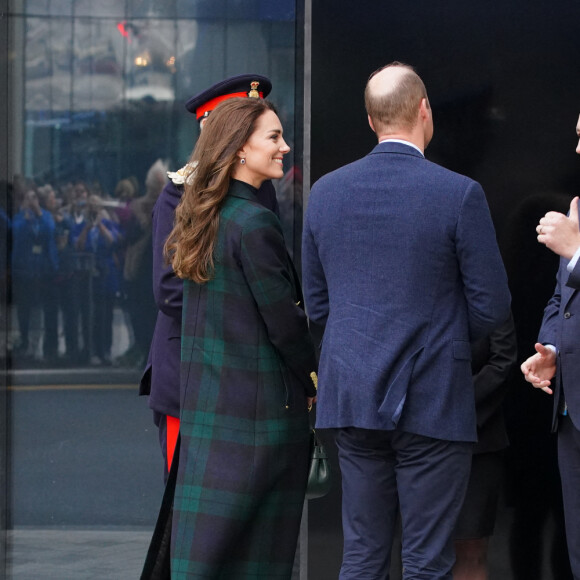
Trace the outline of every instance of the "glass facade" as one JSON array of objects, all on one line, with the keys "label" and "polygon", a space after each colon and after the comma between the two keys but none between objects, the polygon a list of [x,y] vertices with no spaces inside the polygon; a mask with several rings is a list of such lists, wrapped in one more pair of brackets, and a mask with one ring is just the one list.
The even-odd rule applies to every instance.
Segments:
[{"label": "glass facade", "polygon": [[[243,73],[259,73],[272,79],[271,99],[277,106],[292,153],[285,157],[286,175],[276,186],[287,245],[297,258],[301,220],[302,130],[295,121],[302,120],[301,9],[295,1],[177,0],[156,3],[149,0],[2,0],[0,23],[1,124],[0,289],[1,418],[0,447],[3,534],[0,555],[8,578],[66,578],[91,578],[138,577],[163,491],[163,468],[156,431],[146,399],[137,397],[137,387],[146,359],[156,314],[151,288],[151,210],[167,178],[166,172],[185,165],[199,132],[195,118],[183,108],[188,97],[227,77]],[[109,554],[116,547],[124,551],[125,570],[115,569]]]}]

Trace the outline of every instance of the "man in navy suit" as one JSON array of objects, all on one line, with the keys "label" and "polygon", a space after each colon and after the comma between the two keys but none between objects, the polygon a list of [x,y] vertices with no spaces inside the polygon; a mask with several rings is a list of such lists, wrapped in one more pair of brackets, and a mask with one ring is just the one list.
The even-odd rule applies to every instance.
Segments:
[{"label": "man in navy suit", "polygon": [[470,341],[487,335],[509,317],[510,293],[484,192],[478,183],[427,161],[422,153],[433,135],[432,114],[424,85],[412,68],[396,62],[372,74],[364,93],[369,123],[380,142],[368,156],[324,176],[312,188],[305,220],[303,239],[303,281],[307,313],[314,323],[325,326],[319,370],[317,428],[335,428],[343,486],[343,516],[344,548],[340,579],[388,579],[391,544],[399,507],[402,515],[402,555],[405,579],[451,579],[454,560],[453,532],[467,484],[476,429],[474,394],[470,360]]},{"label": "man in navy suit", "polygon": [[[159,309],[147,363],[140,385],[140,395],[149,395],[149,406],[153,410],[154,422],[158,427],[166,478],[170,467],[179,429],[180,399],[180,361],[183,282],[174,273],[164,256],[164,245],[173,227],[175,210],[181,199],[185,182],[195,168],[189,163],[177,172],[169,172],[170,181],[162,191],[153,210],[152,234],[153,254],[153,288],[155,300]],[[195,115],[201,127],[213,109],[224,100],[235,97],[252,96],[264,98],[271,92],[271,81],[265,76],[254,74],[243,74],[230,77],[193,96],[186,104],[187,110]],[[258,199],[264,206],[278,214],[278,206],[275,189],[271,182],[267,180],[257,193]]]},{"label": "man in navy suit", "polygon": [[[580,234],[578,212],[578,196],[571,201],[569,216],[556,212],[548,212],[540,221],[536,229],[539,242],[544,244],[561,257],[555,291],[546,308],[534,354],[520,366],[528,382],[550,394],[554,393],[554,403],[552,429],[558,433],[558,460],[562,486],[567,542],[572,572],[575,580],[580,580],[580,390],[577,385],[580,374],[580,275]],[[580,116],[576,128],[577,135],[580,139]],[[580,155],[580,140],[575,151]],[[555,389],[550,388],[555,377]]]}]

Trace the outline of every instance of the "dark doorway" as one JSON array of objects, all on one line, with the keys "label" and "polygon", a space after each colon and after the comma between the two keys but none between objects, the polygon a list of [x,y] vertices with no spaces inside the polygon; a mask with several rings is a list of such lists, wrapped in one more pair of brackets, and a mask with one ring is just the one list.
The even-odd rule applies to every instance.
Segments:
[{"label": "dark doorway", "polygon": [[[366,155],[376,143],[367,123],[363,95],[366,79],[376,69],[396,59],[414,66],[425,82],[434,112],[435,136],[426,153],[427,158],[480,181],[487,195],[509,276],[519,345],[519,362],[531,355],[546,302],[554,289],[557,258],[537,243],[534,228],[539,218],[548,210],[565,211],[580,186],[580,160],[575,153],[575,127],[580,109],[580,61],[577,26],[580,17],[580,5],[572,0],[525,0],[469,2],[380,2],[364,0],[355,3],[318,0],[312,3],[312,182],[331,170]],[[527,386],[516,371],[505,407],[511,441],[507,459],[508,468],[495,533],[490,546],[490,577],[501,580],[525,578],[543,580],[570,578],[562,548],[561,510],[554,438],[550,433],[551,400]],[[341,559],[340,482],[328,497],[310,503],[310,577],[318,580],[337,579]],[[330,434],[325,434],[332,449]]]}]

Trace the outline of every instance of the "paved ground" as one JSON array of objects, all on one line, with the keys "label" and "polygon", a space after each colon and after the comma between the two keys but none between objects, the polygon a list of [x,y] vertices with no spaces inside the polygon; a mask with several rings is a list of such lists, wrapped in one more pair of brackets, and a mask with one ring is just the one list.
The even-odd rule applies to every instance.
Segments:
[{"label": "paved ground", "polygon": [[19,529],[8,533],[8,580],[129,580],[139,578],[151,535],[151,531],[133,530],[55,530]]},{"label": "paved ground", "polygon": [[[104,530],[71,529],[61,530],[23,529],[14,530],[8,533],[8,547],[7,580],[135,580],[139,578],[151,537],[151,530],[120,530],[116,529]],[[293,580],[306,579],[306,561],[300,562],[299,549],[295,566]]]},{"label": "paved ground", "polygon": [[[23,528],[12,531],[8,536],[9,559],[7,580],[135,580],[139,578],[151,536],[151,530],[128,529],[92,530],[85,529],[49,530]],[[327,534],[318,532],[310,535],[308,548],[311,558],[308,580],[337,580],[341,555],[337,545],[336,530],[329,530]],[[492,539],[490,550],[490,578],[497,580],[508,580],[512,578],[507,560],[507,539],[501,531]],[[306,580],[306,563],[302,563],[302,577],[296,563],[294,579]],[[392,580],[400,580],[400,572],[394,560],[392,572]],[[551,577],[546,569],[546,580]],[[306,549],[303,553],[307,558]]]}]

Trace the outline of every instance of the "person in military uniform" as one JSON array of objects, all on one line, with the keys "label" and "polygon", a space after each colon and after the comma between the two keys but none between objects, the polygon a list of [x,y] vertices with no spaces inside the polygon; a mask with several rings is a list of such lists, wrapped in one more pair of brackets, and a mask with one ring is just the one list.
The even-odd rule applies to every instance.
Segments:
[{"label": "person in military uniform", "polygon": [[[194,164],[189,163],[175,172],[168,172],[170,180],[164,188],[153,210],[152,236],[153,252],[153,290],[158,312],[147,363],[140,384],[140,395],[149,395],[149,405],[153,412],[154,421],[159,430],[159,437],[164,463],[164,473],[167,478],[179,430],[180,402],[179,390],[183,283],[174,273],[164,256],[164,245],[173,227],[175,210],[183,195],[185,182],[195,170]],[[186,104],[186,109],[194,114],[202,127],[213,109],[220,103],[230,98],[251,96],[264,98],[271,92],[271,82],[267,77],[256,74],[243,74],[228,78],[193,96]],[[265,181],[257,193],[258,202],[279,215],[275,189],[270,181]]]}]

